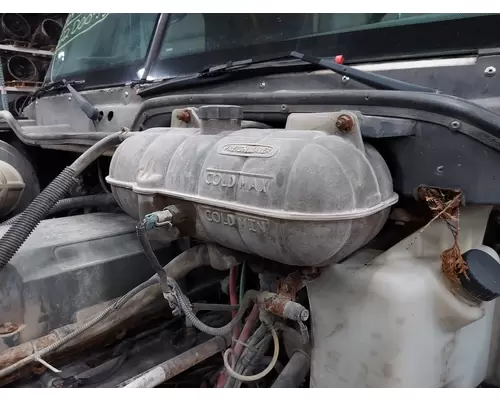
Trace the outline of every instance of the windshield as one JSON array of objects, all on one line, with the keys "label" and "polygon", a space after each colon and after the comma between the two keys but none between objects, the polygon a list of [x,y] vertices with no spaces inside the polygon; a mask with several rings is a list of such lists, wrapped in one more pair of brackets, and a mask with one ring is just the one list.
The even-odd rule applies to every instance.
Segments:
[{"label": "windshield", "polygon": [[[499,15],[473,14],[411,14],[379,13],[375,14],[171,14],[159,53],[147,78],[158,79],[175,77],[197,72],[208,65],[293,50],[318,56],[327,57],[343,54],[347,63],[442,55],[476,51],[481,48],[498,46],[500,41],[494,29],[500,21]],[[101,86],[122,84],[142,78],[146,58],[155,29],[159,14],[70,14],[55,52],[46,83],[64,78],[86,81],[86,86]]]}]

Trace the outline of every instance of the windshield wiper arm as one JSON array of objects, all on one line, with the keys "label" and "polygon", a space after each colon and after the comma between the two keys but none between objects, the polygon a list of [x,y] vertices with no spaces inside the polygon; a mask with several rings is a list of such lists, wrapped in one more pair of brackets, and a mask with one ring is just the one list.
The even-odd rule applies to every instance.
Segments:
[{"label": "windshield wiper arm", "polygon": [[294,51],[290,53],[290,57],[299,59],[310,63],[316,65],[324,67],[330,70],[371,87],[375,89],[417,92],[439,93],[436,89],[418,85],[395,79],[369,72],[364,71],[344,65],[335,63],[335,62],[327,58],[320,58],[300,53]]},{"label": "windshield wiper arm", "polygon": [[436,89],[418,85],[361,70],[341,64],[338,64],[327,58],[320,58],[293,51],[291,52],[277,54],[273,56],[252,58],[235,61],[230,61],[223,64],[208,67],[195,74],[179,78],[175,78],[159,84],[140,90],[137,94],[146,96],[152,94],[175,87],[179,89],[185,86],[195,84],[199,81],[219,81],[223,79],[225,75],[230,76],[231,73],[255,65],[275,61],[285,60],[290,58],[304,61],[310,64],[325,68],[376,89],[385,90],[407,91],[416,92],[439,93]]},{"label": "windshield wiper arm", "polygon": [[96,108],[86,99],[75,89],[73,87],[70,83],[64,80],[65,85],[81,109],[86,115],[90,120],[95,121],[99,119],[99,110]]},{"label": "windshield wiper arm", "polygon": [[50,92],[67,88],[70,93],[76,101],[78,105],[88,118],[94,121],[99,119],[99,110],[96,108],[75,89],[72,85],[81,85],[86,82],[83,80],[77,81],[73,80],[69,81],[62,79],[47,84],[41,87],[30,95],[34,98],[42,94],[45,94]]}]

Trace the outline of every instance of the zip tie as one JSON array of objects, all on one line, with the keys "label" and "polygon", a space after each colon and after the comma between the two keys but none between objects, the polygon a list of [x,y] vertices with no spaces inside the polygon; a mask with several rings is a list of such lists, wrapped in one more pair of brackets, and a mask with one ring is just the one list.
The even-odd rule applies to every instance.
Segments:
[{"label": "zip tie", "polygon": [[246,348],[248,348],[256,352],[259,352],[259,350],[256,346],[252,345],[251,345],[240,340],[235,338],[232,338],[232,340],[233,342],[241,345]]},{"label": "zip tie", "polygon": [[57,374],[60,374],[62,371],[54,367],[45,361],[37,354],[35,354],[34,359],[35,360],[53,372]]}]

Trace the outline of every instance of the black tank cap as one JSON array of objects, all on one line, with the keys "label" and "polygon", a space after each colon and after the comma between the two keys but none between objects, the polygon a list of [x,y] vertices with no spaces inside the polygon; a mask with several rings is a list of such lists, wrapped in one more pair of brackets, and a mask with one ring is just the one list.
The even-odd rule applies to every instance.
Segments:
[{"label": "black tank cap", "polygon": [[468,294],[481,301],[490,301],[495,299],[500,296],[500,264],[490,255],[486,252],[479,249],[472,249],[463,254],[463,257],[468,266],[466,273],[469,280],[463,275],[460,275],[460,281],[463,288]]}]

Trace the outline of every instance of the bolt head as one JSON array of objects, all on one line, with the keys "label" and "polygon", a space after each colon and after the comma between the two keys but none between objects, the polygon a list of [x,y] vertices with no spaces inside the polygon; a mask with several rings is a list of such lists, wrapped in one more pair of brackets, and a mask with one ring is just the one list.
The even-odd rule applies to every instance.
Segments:
[{"label": "bolt head", "polygon": [[459,121],[452,121],[450,124],[450,128],[453,130],[457,130],[459,129],[461,125]]},{"label": "bolt head", "polygon": [[189,123],[191,119],[191,117],[190,113],[186,110],[185,110],[178,114],[177,115],[177,119],[186,123]]},{"label": "bolt head", "polygon": [[265,82],[261,82],[259,85],[260,88],[263,89],[266,87],[266,83]]},{"label": "bolt head", "polygon": [[340,115],[337,119],[335,123],[336,128],[340,131],[344,133],[347,133],[351,131],[353,127],[354,123],[354,122],[351,116],[347,115],[343,114],[345,115]]},{"label": "bolt head", "polygon": [[484,74],[487,77],[493,77],[496,73],[496,68],[493,66],[489,66],[485,69]]}]

